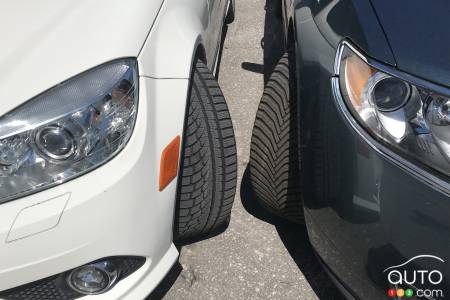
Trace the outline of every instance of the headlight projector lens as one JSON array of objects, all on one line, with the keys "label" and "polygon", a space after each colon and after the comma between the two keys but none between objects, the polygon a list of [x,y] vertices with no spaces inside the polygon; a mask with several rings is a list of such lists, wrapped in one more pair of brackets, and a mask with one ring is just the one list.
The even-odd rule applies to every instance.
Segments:
[{"label": "headlight projector lens", "polygon": [[373,101],[378,110],[386,112],[394,111],[402,107],[410,99],[411,89],[408,83],[392,77],[385,77],[383,73],[382,75],[373,88]]},{"label": "headlight projector lens", "polygon": [[72,134],[67,130],[56,125],[52,125],[44,128],[38,131],[36,135],[36,144],[38,148],[42,153],[51,158],[57,160],[62,160],[67,159],[74,155],[76,149],[76,145]]}]

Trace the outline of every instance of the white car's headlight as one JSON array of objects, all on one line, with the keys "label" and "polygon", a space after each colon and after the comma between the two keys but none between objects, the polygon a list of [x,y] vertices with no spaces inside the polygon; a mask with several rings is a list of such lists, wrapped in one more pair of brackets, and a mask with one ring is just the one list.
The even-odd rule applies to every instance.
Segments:
[{"label": "white car's headlight", "polygon": [[412,84],[404,79],[395,77],[381,71],[369,65],[364,57],[348,46],[344,46],[337,61],[340,89],[347,106],[360,125],[376,139],[412,162],[438,171],[446,176],[450,176],[450,98]]},{"label": "white car's headlight", "polygon": [[0,118],[0,203],[18,197],[35,192],[72,179],[97,167],[113,157],[123,148],[131,136],[136,118],[138,93],[137,86],[137,67],[135,59],[124,59],[102,65],[54,87]]}]

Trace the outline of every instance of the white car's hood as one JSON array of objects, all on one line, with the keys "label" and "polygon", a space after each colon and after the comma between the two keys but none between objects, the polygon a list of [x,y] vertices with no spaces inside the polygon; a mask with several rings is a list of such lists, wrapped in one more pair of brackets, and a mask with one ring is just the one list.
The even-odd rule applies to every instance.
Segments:
[{"label": "white car's hood", "polygon": [[43,0],[36,1],[17,0],[1,1],[0,8],[0,116],[47,89],[83,71],[110,60],[122,57],[136,57],[141,49],[162,4],[163,0]]}]

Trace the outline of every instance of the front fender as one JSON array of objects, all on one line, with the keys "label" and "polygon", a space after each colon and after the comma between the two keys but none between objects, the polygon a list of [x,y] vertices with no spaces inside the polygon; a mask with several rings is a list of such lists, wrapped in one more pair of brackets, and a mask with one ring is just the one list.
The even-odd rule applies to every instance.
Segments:
[{"label": "front fender", "polygon": [[[329,45],[325,48],[333,48],[334,52],[338,45],[343,39],[348,38],[369,56],[390,65],[395,66],[396,62],[382,28],[372,7],[369,1],[351,0],[332,0],[322,1],[294,0],[294,15],[298,41],[301,48],[306,51],[318,45],[318,43],[325,43]],[[309,39],[317,40],[312,47],[307,43],[303,41],[299,35],[303,30],[303,35],[310,35]],[[303,29],[304,23],[308,24],[308,29]],[[312,27],[314,32],[307,31]],[[334,53],[330,57],[334,61]]]},{"label": "front fender", "polygon": [[195,54],[198,46],[203,43],[210,21],[208,0],[166,0],[161,9],[153,27],[138,57],[140,75],[155,78],[189,78],[190,76]]}]

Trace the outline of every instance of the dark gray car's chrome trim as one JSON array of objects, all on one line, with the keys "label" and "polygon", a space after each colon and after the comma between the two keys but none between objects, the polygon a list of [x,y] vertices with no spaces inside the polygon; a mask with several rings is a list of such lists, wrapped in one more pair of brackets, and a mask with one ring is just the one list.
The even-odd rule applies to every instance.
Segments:
[{"label": "dark gray car's chrome trim", "polygon": [[394,164],[429,186],[449,196],[450,196],[450,183],[449,183],[434,175],[405,159],[374,139],[355,119],[347,107],[340,91],[339,81],[339,77],[332,77],[331,81],[334,99],[339,111],[347,122],[370,147],[383,157],[387,159]]},{"label": "dark gray car's chrome trim", "polygon": [[433,188],[440,191],[450,197],[450,183],[434,175],[417,165],[405,159],[374,139],[355,119],[346,105],[340,91],[339,76],[341,58],[345,47],[349,48],[364,61],[374,68],[412,84],[438,93],[450,97],[450,89],[424,80],[398,70],[380,63],[366,56],[348,41],[344,40],[339,45],[336,55],[334,69],[335,76],[331,80],[334,97],[337,106],[342,115],[365,142],[378,153],[415,177]]},{"label": "dark gray car's chrome trim", "polygon": [[440,85],[434,83],[412,75],[399,70],[391,66],[386,65],[379,62],[365,55],[347,40],[343,40],[339,45],[336,54],[334,69],[335,76],[339,76],[341,58],[344,48],[347,47],[349,48],[357,55],[369,65],[374,68],[390,75],[398,78],[425,89],[433,91],[444,96],[450,97],[450,88]]}]

